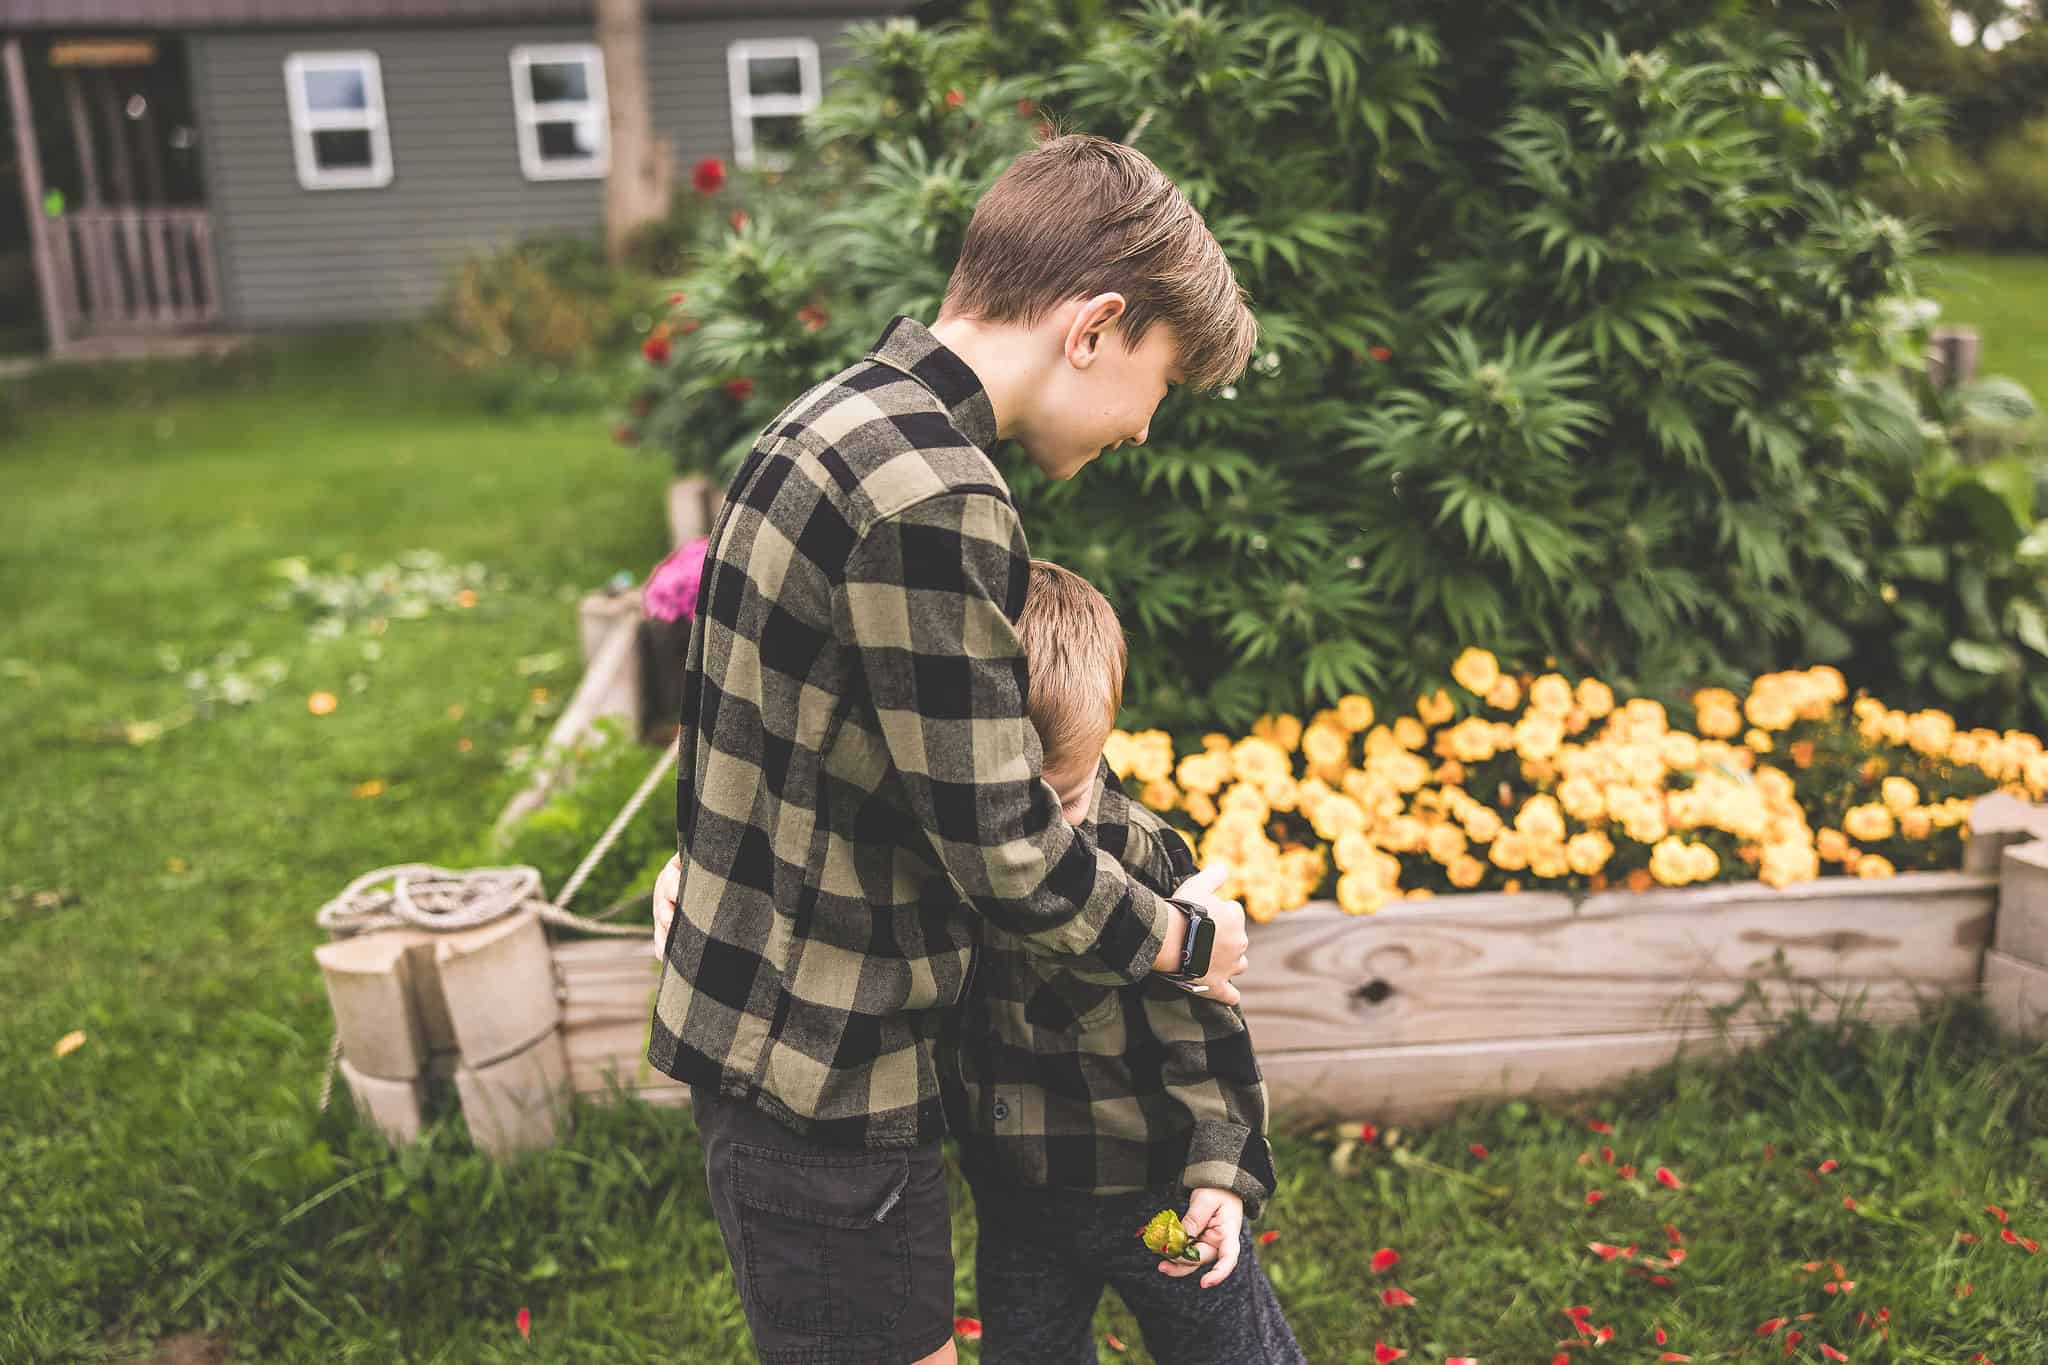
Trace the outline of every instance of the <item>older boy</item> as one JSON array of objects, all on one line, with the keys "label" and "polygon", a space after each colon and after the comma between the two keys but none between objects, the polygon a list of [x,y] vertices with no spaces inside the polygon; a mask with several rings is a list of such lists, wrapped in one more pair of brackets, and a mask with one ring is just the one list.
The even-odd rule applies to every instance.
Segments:
[{"label": "older boy", "polygon": [[[1303,1359],[1243,1226],[1274,1189],[1264,1087],[1241,1011],[1156,978],[1135,984],[1033,951],[1025,940],[989,925],[970,988],[941,1052],[949,1121],[974,1193],[979,1230],[976,1259],[983,1365],[1074,1365],[1097,1358],[1091,1322],[1105,1285],[1113,1287],[1137,1317],[1152,1356],[1182,1365],[1298,1365]],[[1127,650],[1113,607],[1084,579],[1055,565],[1035,560],[1018,632],[1029,662],[1029,715],[1042,740],[1045,778],[1061,798],[1063,815],[1156,889],[1181,885],[1195,870],[1188,844],[1151,812],[1130,803],[1101,756],[1120,704]],[[1132,1233],[1158,1210],[1188,1198],[1185,1225],[1220,1230],[1198,1267],[1155,1262]]]},{"label": "older boy", "polygon": [[898,317],[866,359],[800,397],[768,426],[734,479],[710,545],[685,671],[678,778],[678,855],[655,895],[675,905],[648,1053],[656,1069],[690,1083],[711,1193],[755,1343],[767,1365],[951,1360],[952,1273],[934,1037],[966,985],[977,924],[996,924],[1049,956],[1085,960],[1122,982],[1180,972],[1230,1003],[1245,944],[1241,906],[1198,892],[1163,898],[1061,818],[1025,708],[1025,661],[1013,624],[1022,609],[1029,551],[992,448],[1008,436],[1053,478],[1068,478],[1111,444],[1143,440],[1169,382],[1222,383],[1243,369],[1256,331],[1226,259],[1184,196],[1139,152],[1097,139],[1064,136],[1020,157],[977,206],[940,317],[931,329]]}]

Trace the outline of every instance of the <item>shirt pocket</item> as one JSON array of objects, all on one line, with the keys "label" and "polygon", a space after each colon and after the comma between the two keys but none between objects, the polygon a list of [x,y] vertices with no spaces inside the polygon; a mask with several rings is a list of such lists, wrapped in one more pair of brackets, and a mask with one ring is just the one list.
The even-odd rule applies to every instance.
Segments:
[{"label": "shirt pocket", "polygon": [[1118,1006],[1118,987],[1086,981],[1062,971],[1039,973],[1026,970],[1020,974],[1023,987],[1024,1017],[1036,1033],[1070,1039],[1103,1023]]}]

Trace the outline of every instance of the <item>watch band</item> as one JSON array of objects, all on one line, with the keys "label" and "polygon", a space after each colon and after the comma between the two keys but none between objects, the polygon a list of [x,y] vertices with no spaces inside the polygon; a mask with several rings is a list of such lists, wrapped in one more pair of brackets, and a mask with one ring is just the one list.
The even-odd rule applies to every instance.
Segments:
[{"label": "watch band", "polygon": [[1187,920],[1181,951],[1179,970],[1171,975],[1182,980],[1198,979],[1207,974],[1213,941],[1213,927],[1206,910],[1197,905],[1176,900],[1170,902],[1186,916]]}]

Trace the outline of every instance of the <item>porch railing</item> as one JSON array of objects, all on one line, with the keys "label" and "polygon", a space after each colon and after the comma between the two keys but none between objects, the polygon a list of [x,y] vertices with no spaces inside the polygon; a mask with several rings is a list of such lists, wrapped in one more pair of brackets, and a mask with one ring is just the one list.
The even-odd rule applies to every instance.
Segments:
[{"label": "porch railing", "polygon": [[185,328],[217,321],[222,311],[209,214],[205,208],[134,207],[73,210],[45,221],[44,244],[52,256],[52,275],[58,284],[58,302],[74,334]]}]

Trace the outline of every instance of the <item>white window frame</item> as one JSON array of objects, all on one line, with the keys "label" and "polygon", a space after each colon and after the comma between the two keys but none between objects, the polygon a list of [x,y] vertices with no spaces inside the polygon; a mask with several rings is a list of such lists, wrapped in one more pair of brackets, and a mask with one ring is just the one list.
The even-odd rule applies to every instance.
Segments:
[{"label": "white window frame", "polygon": [[[817,42],[807,37],[736,40],[728,46],[728,85],[732,119],[735,164],[742,168],[783,169],[787,159],[771,155],[756,155],[753,119],[766,116],[802,116],[820,102],[821,84]],[[751,92],[749,62],[758,59],[786,59],[794,57],[798,61],[800,86],[799,94],[756,96]]]},{"label": "white window frame", "polygon": [[[609,111],[602,51],[596,44],[527,44],[511,49],[510,64],[520,164],[525,178],[531,181],[603,178],[609,171]],[[539,123],[567,121],[594,116],[599,148],[593,155],[577,159],[543,157],[540,147]],[[580,62],[585,65],[588,100],[534,101],[529,71],[534,64]]]},{"label": "white window frame", "polygon": [[[378,54],[367,50],[292,52],[283,63],[298,184],[309,190],[382,188],[391,182],[393,167]],[[309,71],[358,67],[364,74],[366,109],[313,111],[307,102],[305,77]],[[335,169],[320,167],[314,141],[316,131],[368,131],[372,163],[368,167]]]}]

